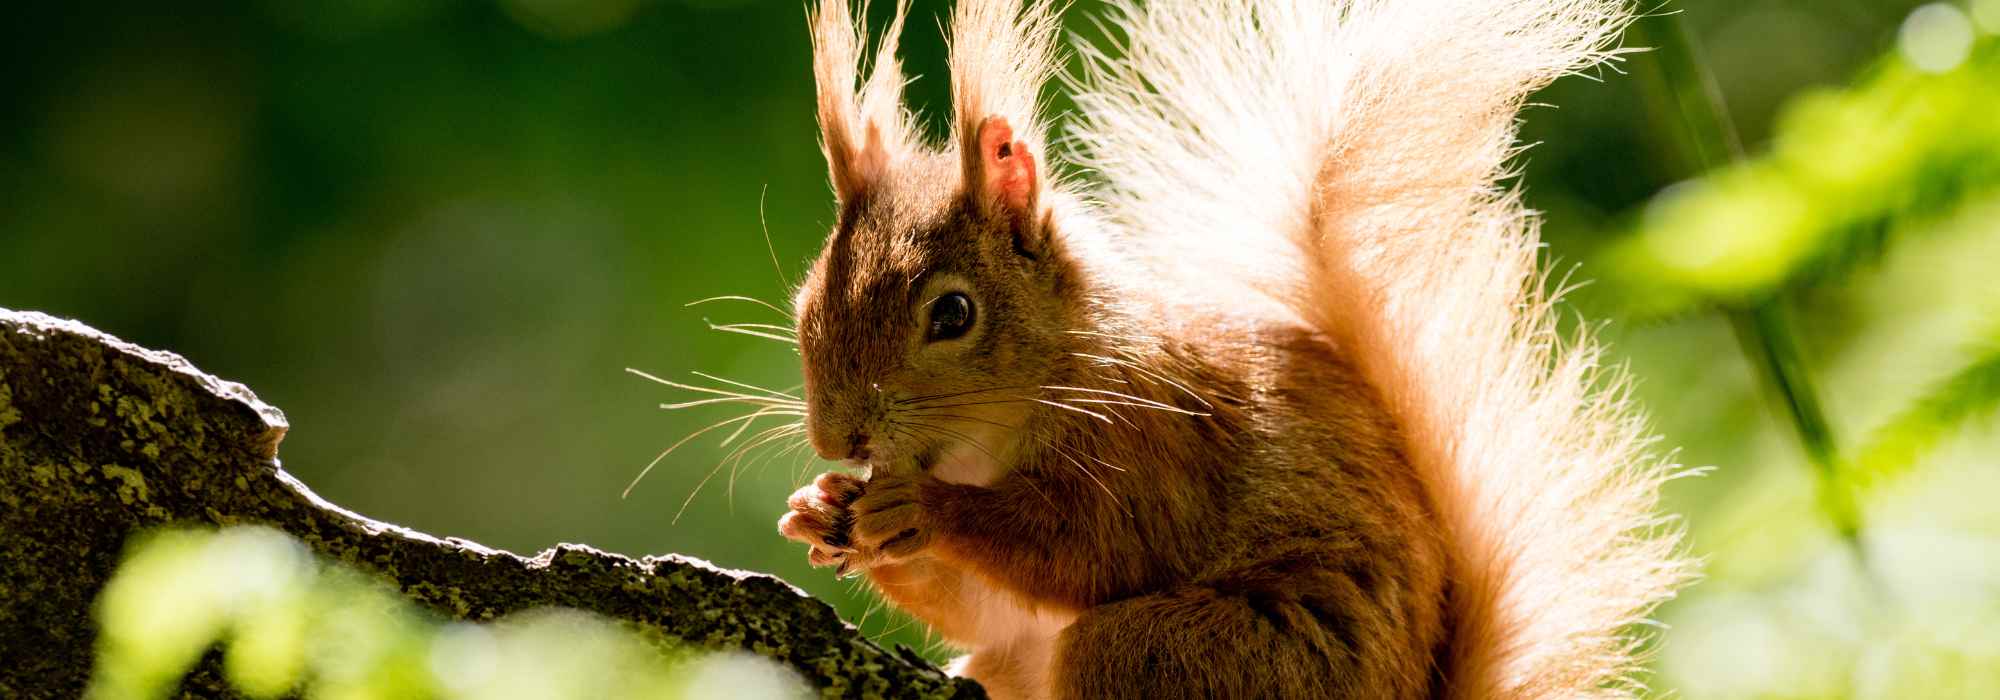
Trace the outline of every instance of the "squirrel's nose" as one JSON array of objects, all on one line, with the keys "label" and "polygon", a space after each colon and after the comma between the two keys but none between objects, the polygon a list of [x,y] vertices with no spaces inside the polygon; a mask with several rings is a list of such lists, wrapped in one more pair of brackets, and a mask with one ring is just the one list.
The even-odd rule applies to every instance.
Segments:
[{"label": "squirrel's nose", "polygon": [[849,460],[860,461],[868,459],[871,455],[870,436],[859,430],[844,430],[831,425],[823,426],[816,425],[808,429],[808,440],[816,452],[821,458],[833,461]]}]

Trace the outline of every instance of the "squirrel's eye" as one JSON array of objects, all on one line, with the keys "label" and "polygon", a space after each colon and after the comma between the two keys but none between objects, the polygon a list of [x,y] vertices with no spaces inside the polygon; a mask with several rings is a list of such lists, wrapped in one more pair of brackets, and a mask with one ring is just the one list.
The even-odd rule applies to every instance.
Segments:
[{"label": "squirrel's eye", "polygon": [[959,338],[969,331],[974,322],[974,308],[971,299],[965,294],[955,292],[938,297],[929,306],[929,324],[927,340],[932,342]]}]

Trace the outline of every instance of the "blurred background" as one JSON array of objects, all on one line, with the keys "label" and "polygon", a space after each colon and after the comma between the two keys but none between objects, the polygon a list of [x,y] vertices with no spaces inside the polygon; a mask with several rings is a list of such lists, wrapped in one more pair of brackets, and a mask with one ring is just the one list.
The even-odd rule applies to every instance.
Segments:
[{"label": "blurred background", "polygon": [[[70,316],[144,346],[174,350],[284,409],[294,426],[281,451],[285,466],[327,498],[373,517],[526,553],[569,540],[635,555],[673,551],[780,576],[831,602],[872,636],[949,656],[908,619],[877,609],[858,586],[807,567],[803,550],[775,534],[785,495],[827,466],[802,452],[759,454],[695,489],[725,455],[717,431],[676,451],[624,499],[619,493],[662,448],[733,412],[656,408],[693,397],[624,372],[626,367],[683,379],[691,369],[780,389],[798,384],[797,358],[782,344],[709,330],[707,323],[782,321],[754,304],[685,305],[718,294],[782,301],[832,221],[831,201],[815,135],[803,3],[738,0],[273,0],[262,2],[26,4],[0,28],[0,306]],[[1550,268],[1579,287],[1567,302],[1637,379],[1636,394],[1682,465],[1713,468],[1671,483],[1664,508],[1686,526],[1708,577],[1660,612],[1654,690],[1687,698],[2000,697],[2000,452],[1992,415],[2000,384],[2000,0],[1931,5],[1895,0],[1688,0],[1659,7],[1625,43],[1659,49],[1548,88],[1525,115],[1519,185],[1544,218]],[[919,1],[903,45],[911,98],[934,134],[948,102],[938,24],[948,4]],[[1079,0],[1068,26],[1088,40],[1096,1]]]}]

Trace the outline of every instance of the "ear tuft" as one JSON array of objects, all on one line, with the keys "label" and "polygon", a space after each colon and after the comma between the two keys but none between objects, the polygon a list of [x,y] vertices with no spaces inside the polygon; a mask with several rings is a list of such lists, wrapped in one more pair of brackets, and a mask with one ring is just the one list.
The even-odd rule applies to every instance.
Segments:
[{"label": "ear tuft", "polygon": [[909,152],[914,139],[901,103],[902,74],[895,54],[908,8],[908,0],[898,0],[892,21],[876,47],[865,82],[861,82],[866,31],[851,13],[848,0],[821,0],[809,16],[812,31],[818,107],[817,114],[822,134],[822,144],[836,196],[841,202],[852,202],[880,183],[895,162]]},{"label": "ear tuft", "polygon": [[958,0],[951,19],[949,60],[953,98],[953,135],[962,163],[964,188],[987,214],[1008,210],[1025,225],[1039,222],[1038,201],[1044,184],[1039,159],[1047,156],[1043,149],[1045,129],[1040,122],[1039,95],[1042,87],[1056,72],[1058,61],[1056,36],[1061,27],[1053,0]]}]

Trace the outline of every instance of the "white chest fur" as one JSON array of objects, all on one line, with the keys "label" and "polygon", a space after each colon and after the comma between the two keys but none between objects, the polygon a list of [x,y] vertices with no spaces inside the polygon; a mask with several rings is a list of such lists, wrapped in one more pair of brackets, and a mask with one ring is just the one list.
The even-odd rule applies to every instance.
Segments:
[{"label": "white chest fur", "polygon": [[973,639],[964,640],[972,653],[953,664],[952,672],[979,680],[992,697],[1001,699],[1050,697],[1051,689],[1049,682],[1060,633],[1077,618],[1075,612],[1028,605],[1011,593],[993,588],[969,575],[959,590],[959,603],[972,620]]}]

